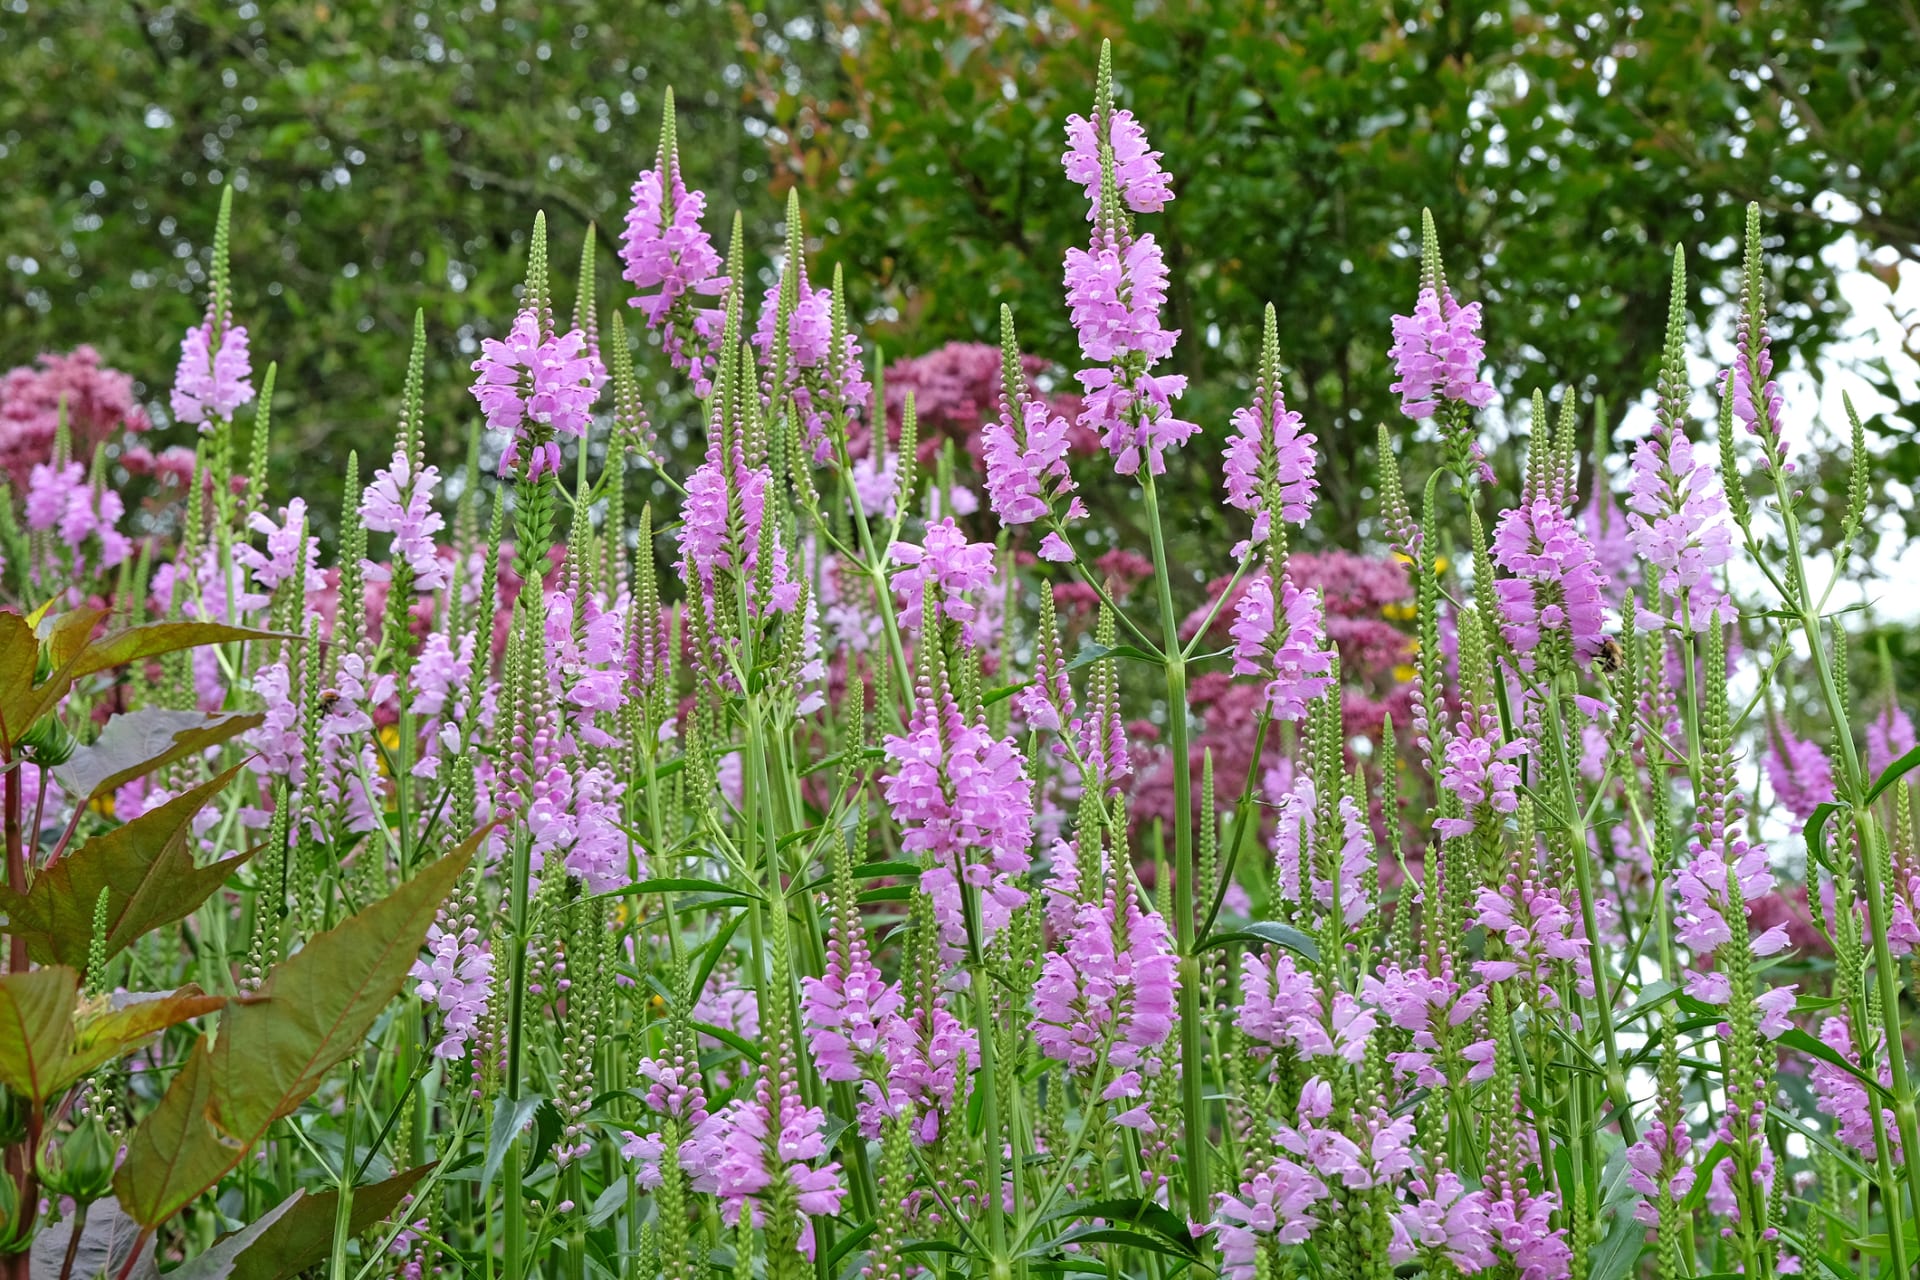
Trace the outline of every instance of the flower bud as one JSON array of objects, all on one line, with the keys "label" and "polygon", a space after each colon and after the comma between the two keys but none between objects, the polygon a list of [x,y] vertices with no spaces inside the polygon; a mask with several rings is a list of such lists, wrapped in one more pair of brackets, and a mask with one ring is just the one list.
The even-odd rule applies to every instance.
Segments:
[{"label": "flower bud", "polygon": [[52,767],[67,763],[77,747],[77,741],[55,714],[48,713],[37,720],[19,740],[19,746],[24,749],[28,759],[39,767]]},{"label": "flower bud", "polygon": [[103,1121],[96,1116],[83,1119],[67,1136],[48,1142],[38,1158],[39,1176],[51,1194],[69,1196],[83,1205],[102,1198],[108,1192],[114,1170],[114,1145]]}]

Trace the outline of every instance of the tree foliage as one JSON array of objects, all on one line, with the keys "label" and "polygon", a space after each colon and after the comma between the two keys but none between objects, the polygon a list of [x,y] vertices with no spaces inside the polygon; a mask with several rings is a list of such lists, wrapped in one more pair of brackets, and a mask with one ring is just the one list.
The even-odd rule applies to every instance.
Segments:
[{"label": "tree foliage", "polygon": [[1409,311],[1417,283],[1419,211],[1431,207],[1444,244],[1474,246],[1474,256],[1447,263],[1457,293],[1485,301],[1506,393],[1573,383],[1586,393],[1651,386],[1662,343],[1670,252],[1682,247],[1700,267],[1695,309],[1724,300],[1738,256],[1739,208],[1750,199],[1768,208],[1770,287],[1782,300],[1776,344],[1806,356],[1832,337],[1845,309],[1819,251],[1847,232],[1910,257],[1920,254],[1920,35],[1913,4],[1812,0],[1669,4],[1176,2],[1171,4],[943,5],[886,1],[834,9],[835,75],[803,82],[780,49],[764,50],[759,88],[778,176],[815,193],[813,215],[833,230],[889,346],[912,351],[956,337],[991,341],[1000,301],[1013,303],[1027,346],[1060,360],[1073,354],[1060,287],[1061,251],[1084,238],[1083,207],[1060,172],[1061,118],[1082,111],[1098,36],[1127,50],[1122,103],[1151,121],[1178,196],[1157,225],[1171,267],[1170,316],[1186,332],[1175,357],[1196,384],[1187,405],[1216,430],[1249,390],[1242,383],[1263,302],[1279,306],[1297,404],[1324,439],[1328,501],[1349,521],[1367,513],[1358,461],[1377,421],[1400,423],[1384,358],[1391,314]]}]

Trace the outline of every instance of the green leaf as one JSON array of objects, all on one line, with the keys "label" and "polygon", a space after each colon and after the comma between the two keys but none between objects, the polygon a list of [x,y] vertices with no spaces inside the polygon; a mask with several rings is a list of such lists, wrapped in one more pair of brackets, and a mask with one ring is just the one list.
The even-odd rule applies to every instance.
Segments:
[{"label": "green leaf", "polygon": [[730,917],[706,948],[686,997],[690,1003],[696,1003],[732,938],[746,918],[746,912],[739,912]]},{"label": "green leaf", "polygon": [[1149,1199],[1123,1197],[1075,1202],[1064,1205],[1047,1215],[1044,1221],[1072,1218],[1104,1219],[1109,1223],[1144,1228],[1160,1236],[1186,1256],[1198,1258],[1198,1250],[1184,1221],[1166,1208]]},{"label": "green leaf", "polygon": [[642,893],[694,892],[723,894],[735,898],[750,898],[757,901],[761,900],[759,896],[741,888],[715,881],[693,878],[656,878],[637,883],[620,892]]},{"label": "green leaf", "polygon": [[1163,661],[1159,656],[1131,645],[1108,646],[1090,641],[1083,644],[1079,650],[1066,664],[1066,669],[1070,671],[1079,670],[1105,658],[1122,658],[1155,666],[1163,666]]},{"label": "green leaf", "polygon": [[85,802],[180,759],[215,746],[259,725],[265,717],[260,714],[208,713],[157,708],[146,708],[110,718],[94,744],[77,748],[67,762],[51,771],[67,793]]},{"label": "green leaf", "polygon": [[1810,861],[1821,866],[1830,866],[1821,834],[1827,822],[1839,808],[1834,802],[1823,802],[1817,805],[1809,817],[1803,832],[1803,837]]},{"label": "green leaf", "polygon": [[[127,1274],[129,1280],[160,1280],[153,1242],[141,1230],[111,1197],[91,1204],[74,1256],[71,1277],[118,1276],[138,1245],[142,1255]],[[36,1280],[61,1276],[75,1220],[69,1215],[57,1224],[48,1227],[33,1238],[29,1273]]]},{"label": "green leaf", "polygon": [[722,1042],[740,1053],[748,1059],[756,1063],[761,1062],[761,1050],[759,1046],[741,1036],[735,1032],[706,1022],[694,1021],[690,1024],[700,1032]]},{"label": "green leaf", "polygon": [[1646,1230],[1626,1205],[1615,1207],[1612,1223],[1605,1237],[1592,1252],[1588,1280],[1622,1280],[1633,1271],[1645,1244]]},{"label": "green leaf", "polygon": [[73,969],[59,966],[0,976],[0,1081],[13,1091],[41,1102],[53,1095],[72,1035],[79,977]]},{"label": "green leaf", "polygon": [[1908,773],[1920,766],[1920,746],[1916,746],[1889,763],[1869,788],[1865,802],[1870,805],[1883,793]]},{"label": "green leaf", "polygon": [[1073,1228],[1050,1240],[1032,1246],[1022,1256],[1030,1257],[1057,1251],[1069,1244],[1100,1243],[1116,1244],[1167,1257],[1195,1259],[1199,1255],[1191,1246],[1182,1249],[1171,1241],[1143,1232],[1114,1227],[1096,1226],[1089,1224]]},{"label": "green leaf", "polygon": [[1792,1028],[1777,1038],[1779,1044],[1810,1055],[1841,1069],[1869,1088],[1888,1106],[1894,1106],[1892,1094],[1878,1081],[1826,1044],[1800,1028]]},{"label": "green leaf", "polygon": [[531,1122],[544,1098],[538,1095],[527,1095],[516,1099],[500,1098],[495,1101],[493,1118],[480,1179],[480,1197],[484,1200],[493,1180],[498,1174],[509,1149]]},{"label": "green leaf", "polygon": [[231,1004],[216,1041],[202,1036],[156,1108],[129,1135],[126,1157],[114,1177],[114,1190],[130,1214],[145,1226],[156,1228],[235,1167],[275,1121],[294,1111],[336,1065],[358,1049],[379,1013],[400,989],[440,905],[471,860],[485,828],[382,899],[310,942],[272,971],[256,994]]},{"label": "green leaf", "polygon": [[1318,963],[1320,958],[1317,944],[1313,938],[1297,928],[1276,922],[1255,922],[1235,931],[1210,935],[1197,949],[1212,950],[1233,943],[1250,943],[1275,945],[1298,954],[1311,963]]},{"label": "green leaf", "polygon": [[197,867],[191,846],[191,820],[240,771],[237,765],[217,777],[96,838],[42,871],[24,897],[10,892],[0,893],[10,918],[9,930],[26,939],[30,954],[42,962],[65,964],[83,972],[89,959],[97,900],[104,889],[108,895],[106,951],[110,958],[148,932],[188,917],[252,854],[245,853]]},{"label": "green leaf", "polygon": [[214,1052],[222,1084],[216,1095],[215,1120],[224,1131],[251,1143],[314,1091],[333,1067],[353,1053],[380,1012],[401,988],[443,900],[465,870],[478,843],[477,838],[419,870],[415,878],[329,932],[318,935],[270,973],[255,995],[238,1001],[225,1019]]},{"label": "green leaf", "polygon": [[[338,1196],[337,1189],[314,1195],[298,1191],[245,1228],[222,1238],[203,1253],[167,1275],[170,1280],[289,1280],[327,1258],[333,1237]],[[432,1166],[428,1164],[409,1169],[377,1183],[356,1187],[349,1212],[349,1233],[358,1236],[389,1216]]]}]

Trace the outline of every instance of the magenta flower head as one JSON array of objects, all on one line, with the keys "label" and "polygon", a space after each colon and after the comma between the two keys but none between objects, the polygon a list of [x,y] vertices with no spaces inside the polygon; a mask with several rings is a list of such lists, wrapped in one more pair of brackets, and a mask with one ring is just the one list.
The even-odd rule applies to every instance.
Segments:
[{"label": "magenta flower head", "polygon": [[234,411],[254,399],[246,328],[232,323],[228,252],[232,188],[224,188],[213,241],[208,305],[202,324],[189,329],[181,342],[180,357],[170,407],[178,421],[196,424],[204,434],[217,422],[230,422]]},{"label": "magenta flower head", "polygon": [[967,941],[961,882],[981,890],[982,944],[996,934],[1027,895],[1015,882],[1031,865],[1033,801],[1025,760],[1012,738],[994,739],[982,723],[967,723],[949,690],[921,688],[906,734],[887,736],[884,746],[890,770],[880,778],[883,795],[904,832],[900,847],[923,859],[922,888],[931,898],[944,943],[956,949]]},{"label": "magenta flower head", "polygon": [[1283,1156],[1240,1185],[1236,1193],[1221,1193],[1210,1228],[1217,1236],[1221,1249],[1224,1280],[1253,1280],[1258,1273],[1257,1259],[1263,1240],[1282,1245],[1302,1245],[1319,1223],[1311,1211],[1315,1204],[1330,1194],[1317,1175]]},{"label": "magenta flower head", "polygon": [[1151,234],[1136,234],[1131,219],[1133,212],[1157,211],[1172,196],[1139,124],[1113,107],[1109,49],[1103,45],[1094,111],[1089,118],[1076,118],[1068,126],[1069,148],[1062,158],[1068,176],[1088,189],[1093,229],[1088,249],[1068,249],[1065,260],[1065,285],[1071,317],[1083,355],[1093,365],[1076,373],[1085,394],[1079,425],[1098,434],[1121,475],[1135,475],[1144,463],[1150,475],[1163,474],[1165,450],[1183,444],[1199,427],[1174,416],[1172,400],[1185,391],[1185,376],[1152,374],[1153,366],[1170,354],[1179,333],[1160,324],[1160,309],[1166,301],[1167,272],[1161,250]]},{"label": "magenta flower head", "polygon": [[1626,520],[1630,539],[1640,556],[1667,576],[1660,585],[1670,596],[1710,583],[1710,571],[1726,563],[1732,554],[1732,528],[1726,498],[1710,462],[1695,459],[1692,443],[1677,424],[1661,424],[1633,453]]},{"label": "magenta flower head", "polygon": [[1492,541],[1492,562],[1514,575],[1495,582],[1503,632],[1526,670],[1531,670],[1544,643],[1552,653],[1564,641],[1573,657],[1584,665],[1598,654],[1606,637],[1605,596],[1606,576],[1600,569],[1592,547],[1557,499],[1543,493],[1502,514]]},{"label": "magenta flower head", "polygon": [[1276,310],[1270,303],[1265,310],[1261,366],[1253,403],[1233,413],[1234,434],[1226,447],[1224,463],[1228,505],[1255,514],[1252,538],[1234,550],[1237,556],[1264,544],[1271,534],[1272,503],[1281,519],[1299,526],[1307,522],[1316,491],[1314,435],[1300,431],[1301,414],[1287,409],[1280,384]]},{"label": "magenta flower head", "polygon": [[1402,412],[1412,418],[1437,416],[1443,401],[1481,409],[1492,401],[1493,386],[1480,377],[1479,368],[1484,352],[1484,340],[1478,335],[1482,317],[1478,301],[1461,306],[1443,286],[1422,288],[1412,316],[1393,316],[1393,342],[1388,352],[1399,378],[1390,388],[1401,396]]},{"label": "magenta flower head", "polygon": [[1229,631],[1234,640],[1234,674],[1266,677],[1265,695],[1269,712],[1277,719],[1296,720],[1305,715],[1308,702],[1326,692],[1332,685],[1333,652],[1326,645],[1320,598],[1316,589],[1298,590],[1286,574],[1281,577],[1277,614],[1271,577],[1263,573],[1252,579],[1236,608],[1236,619]]},{"label": "magenta flower head", "polygon": [[[1002,388],[998,414],[983,427],[981,440],[989,504],[1005,528],[1028,524],[1049,516],[1058,500],[1068,497],[1077,487],[1067,463],[1069,423],[1044,399],[1032,393],[1018,348],[1010,306],[1001,306],[1002,345]],[[1069,511],[1079,508],[1075,499]]]},{"label": "magenta flower head", "polygon": [[632,188],[633,204],[627,215],[621,240],[622,278],[643,292],[628,301],[641,312],[649,328],[659,330],[670,362],[691,376],[697,396],[710,394],[714,358],[713,347],[723,328],[724,313],[720,308],[699,306],[693,299],[723,295],[730,281],[721,273],[722,260],[701,224],[706,198],[702,192],[685,187],[679,163],[673,97],[670,89],[665,96],[660,144],[655,167],[640,173]]},{"label": "magenta flower head", "polygon": [[519,313],[506,339],[483,339],[481,358],[470,367],[479,375],[471,389],[491,429],[510,433],[500,462],[500,475],[509,475],[525,455],[528,480],[560,468],[559,436],[582,437],[587,433],[598,388],[605,382],[605,368],[580,329],[542,336],[539,311],[531,305]]},{"label": "magenta flower head", "polygon": [[1142,911],[1125,864],[1117,862],[1103,901],[1080,903],[1064,951],[1048,953],[1035,989],[1032,1030],[1041,1053],[1085,1073],[1097,1065],[1103,1045],[1109,1066],[1121,1073],[1139,1070],[1172,1031],[1179,982],[1176,961],[1163,917]]},{"label": "magenta flower head", "polygon": [[[393,534],[391,560],[408,567],[415,591],[428,592],[446,587],[448,580],[447,566],[441,559],[434,535],[444,528],[444,519],[431,505],[439,477],[437,468],[429,464],[415,469],[406,451],[396,451],[387,469],[377,471],[373,482],[364,491],[359,512],[366,530]],[[389,581],[392,574],[387,566],[368,565],[368,581]]]},{"label": "magenta flower head", "polygon": [[994,583],[994,548],[986,543],[970,543],[951,516],[928,526],[922,545],[896,542],[889,549],[889,556],[903,566],[892,575],[890,585],[901,601],[901,622],[910,630],[921,625],[927,588],[935,589],[939,617],[961,624],[963,642],[973,646],[984,641],[982,610],[975,600]]},{"label": "magenta flower head", "polygon": [[254,398],[246,327],[231,324],[230,317],[209,315],[200,325],[190,328],[182,339],[176,376],[170,399],[173,415],[181,422],[197,424],[202,432],[210,431],[214,422],[229,422],[234,412]]}]

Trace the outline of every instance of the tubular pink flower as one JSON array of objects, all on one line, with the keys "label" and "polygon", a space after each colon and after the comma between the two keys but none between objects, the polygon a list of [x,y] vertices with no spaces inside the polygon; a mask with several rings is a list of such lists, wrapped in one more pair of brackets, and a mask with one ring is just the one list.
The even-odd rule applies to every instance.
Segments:
[{"label": "tubular pink flower", "polygon": [[[1160,166],[1161,152],[1151,150],[1144,130],[1129,110],[1121,109],[1106,113],[1108,120],[1107,140],[1112,149],[1116,186],[1121,200],[1135,213],[1159,213],[1173,196],[1167,176]],[[1101,183],[1099,131],[1094,121],[1075,113],[1067,120],[1068,149],[1062,158],[1068,180],[1081,185],[1090,206],[1089,221],[1097,217]]]},{"label": "tubular pink flower", "polygon": [[1277,490],[1280,519],[1299,526],[1308,519],[1318,482],[1315,476],[1315,435],[1300,431],[1301,415],[1288,409],[1278,386],[1233,413],[1234,434],[1228,443],[1224,457],[1228,505],[1256,516],[1250,545],[1265,544],[1274,512],[1266,510],[1267,492]]},{"label": "tubular pink flower", "polygon": [[629,305],[640,310],[649,328],[661,330],[664,347],[673,366],[688,373],[698,396],[708,396],[714,359],[711,348],[721,333],[725,317],[720,309],[695,305],[695,296],[715,297],[724,293],[730,280],[719,273],[723,262],[700,223],[707,197],[702,192],[685,188],[676,154],[663,154],[657,167],[641,172],[632,188],[633,203],[627,214],[620,247],[624,279],[643,293],[630,299]]},{"label": "tubular pink flower", "polygon": [[1798,737],[1782,725],[1775,723],[1771,728],[1765,765],[1768,781],[1778,801],[1802,824],[1809,818],[1820,804],[1832,802],[1836,797],[1831,762],[1826,752],[1815,743]]},{"label": "tubular pink flower", "polygon": [[887,982],[870,959],[865,934],[856,917],[849,922],[836,913],[830,927],[825,975],[802,978],[801,1007],[809,1050],[822,1080],[853,1081],[862,1078],[862,1064],[882,1052],[887,1026],[898,1019],[903,1000],[897,985]]},{"label": "tubular pink flower", "polygon": [[1399,376],[1390,389],[1401,396],[1403,414],[1415,418],[1435,416],[1443,400],[1481,408],[1491,402],[1495,389],[1478,375],[1485,342],[1478,334],[1482,315],[1478,301],[1461,307],[1449,293],[1442,298],[1431,288],[1420,290],[1413,316],[1393,316],[1393,343],[1388,352]]},{"label": "tubular pink flower", "polygon": [[303,589],[310,594],[323,590],[325,580],[319,569],[319,538],[306,534],[307,513],[305,500],[295,497],[282,509],[280,522],[277,526],[263,511],[255,511],[248,516],[247,528],[266,537],[265,552],[245,544],[234,546],[233,561],[251,571],[254,581],[269,593],[298,574],[303,574]]},{"label": "tubular pink flower", "polygon": [[908,1116],[912,1138],[917,1145],[930,1145],[940,1137],[945,1120],[962,1098],[963,1088],[979,1067],[978,1033],[955,1017],[945,1006],[937,1003],[930,1008],[887,1020],[882,1044],[886,1070],[884,1088],[870,1079],[863,1087],[864,1099],[858,1111],[862,1132],[870,1138],[879,1136],[884,1118]]},{"label": "tubular pink flower", "polygon": [[481,357],[470,366],[479,376],[471,388],[490,429],[507,432],[510,438],[501,458],[500,473],[507,476],[519,462],[523,446],[531,444],[527,478],[558,470],[561,455],[557,436],[584,437],[591,423],[591,408],[606,377],[604,366],[580,329],[542,337],[539,317],[532,306],[519,312],[506,339],[483,339]]},{"label": "tubular pink flower", "polygon": [[1035,1018],[1030,1025],[1041,1053],[1083,1072],[1094,1069],[1105,1046],[1107,1064],[1121,1073],[1141,1068],[1147,1054],[1165,1042],[1172,1029],[1179,983],[1177,963],[1162,916],[1142,911],[1128,878],[1123,875],[1117,893],[1111,883],[1102,902],[1082,903],[1075,912],[1075,926],[1064,951],[1047,953],[1034,993]]},{"label": "tubular pink flower", "polygon": [[1482,1190],[1467,1191],[1458,1174],[1444,1169],[1429,1180],[1424,1174],[1409,1184],[1416,1197],[1394,1209],[1394,1239],[1389,1251],[1389,1260],[1398,1266],[1423,1256],[1442,1258],[1461,1273],[1471,1274],[1494,1266],[1493,1227],[1488,1211],[1488,1194]]},{"label": "tubular pink flower", "polygon": [[1256,1258],[1263,1237],[1287,1246],[1304,1243],[1319,1222],[1309,1210],[1330,1193],[1316,1175],[1282,1156],[1239,1186],[1237,1193],[1221,1193],[1210,1228],[1216,1235],[1221,1246],[1224,1280],[1253,1280],[1257,1273]]},{"label": "tubular pink flower", "polygon": [[963,641],[968,644],[980,643],[981,609],[968,595],[988,590],[995,578],[994,549],[990,544],[970,543],[951,516],[928,526],[922,545],[895,541],[889,549],[889,556],[901,565],[889,582],[901,602],[900,621],[908,631],[917,630],[923,617],[923,598],[929,583],[938,590],[939,615],[961,625]]},{"label": "tubular pink flower", "polygon": [[958,948],[967,942],[960,877],[981,891],[980,920],[983,944],[996,934],[1027,895],[1015,882],[1031,865],[1033,805],[1025,760],[1011,737],[995,741],[982,724],[967,724],[951,694],[942,690],[938,698],[923,689],[905,735],[888,735],[884,745],[891,771],[881,776],[882,791],[896,821],[903,827],[902,850],[922,857],[922,888],[930,895],[945,944]]},{"label": "tubular pink flower", "polygon": [[63,544],[78,558],[88,538],[95,538],[99,553],[94,567],[102,569],[117,566],[131,553],[132,542],[118,530],[118,522],[124,514],[124,501],[119,493],[109,488],[96,489],[86,481],[84,468],[77,461],[64,464],[40,463],[31,468],[25,500],[26,525],[30,530],[54,530]]},{"label": "tubular pink flower", "polygon": [[1915,726],[1907,712],[1891,699],[1865,725],[1866,761],[1869,774],[1876,779],[1896,760],[1914,748],[1916,744]]},{"label": "tubular pink flower", "polygon": [[1305,714],[1307,703],[1331,688],[1332,652],[1325,644],[1319,593],[1315,589],[1299,590],[1285,574],[1281,578],[1280,617],[1276,619],[1271,579],[1263,573],[1253,578],[1236,606],[1235,621],[1229,631],[1235,642],[1233,673],[1267,677],[1265,695],[1271,715],[1280,720],[1297,720]]},{"label": "tubular pink flower", "polygon": [[[441,561],[434,535],[444,528],[444,518],[432,508],[432,498],[440,476],[436,467],[426,464],[414,475],[411,460],[404,451],[395,451],[387,469],[376,471],[374,481],[365,488],[359,509],[366,529],[393,535],[392,561],[409,566],[415,591],[429,592],[445,588],[448,579],[447,566]],[[390,581],[392,575],[387,565],[366,564],[368,581]]]},{"label": "tubular pink flower", "polygon": [[1495,582],[1504,635],[1519,655],[1523,667],[1531,671],[1539,645],[1550,636],[1564,636],[1577,660],[1588,664],[1599,651],[1606,636],[1604,588],[1608,578],[1600,571],[1591,546],[1555,498],[1542,495],[1502,513],[1492,541],[1492,561],[1514,576]]},{"label": "tubular pink flower", "polygon": [[1515,812],[1518,806],[1517,788],[1522,774],[1517,761],[1531,752],[1532,742],[1524,737],[1501,745],[1497,717],[1476,715],[1470,706],[1461,716],[1458,731],[1447,739],[1440,781],[1442,788],[1459,797],[1467,815],[1460,818],[1436,818],[1435,827],[1442,836],[1457,837],[1473,831],[1481,820],[1498,822],[1499,816]]},{"label": "tubular pink flower", "polygon": [[222,318],[216,350],[213,317],[187,330],[181,344],[181,354],[171,395],[172,412],[177,420],[198,425],[203,433],[210,430],[214,421],[230,422],[234,411],[252,400],[255,393],[251,383],[247,330]]},{"label": "tubular pink flower", "polygon": [[1591,973],[1587,955],[1587,940],[1577,936],[1576,919],[1555,887],[1512,876],[1499,890],[1481,889],[1476,899],[1474,921],[1504,943],[1503,959],[1479,961],[1475,970],[1490,983],[1525,978],[1530,988],[1527,996],[1544,1009],[1559,1008],[1560,1001],[1555,984],[1557,964],[1574,965],[1583,994],[1591,994]]},{"label": "tubular pink flower", "polygon": [[445,931],[437,924],[429,928],[426,943],[431,959],[416,961],[409,974],[416,980],[415,994],[441,1009],[443,1037],[433,1048],[433,1056],[450,1060],[462,1058],[485,1013],[491,974],[491,955],[475,929],[469,927],[456,934]]},{"label": "tubular pink flower", "polygon": [[987,423],[983,430],[983,457],[990,506],[1004,526],[1025,525],[1048,515],[1053,502],[1076,488],[1067,465],[1069,425],[1066,419],[1052,413],[1046,401],[1029,399],[1013,419],[1003,415]]},{"label": "tubular pink flower", "polygon": [[1695,459],[1692,443],[1680,428],[1661,425],[1633,453],[1626,523],[1633,546],[1640,556],[1669,576],[1661,587],[1669,596],[1710,582],[1710,571],[1726,563],[1732,554],[1732,527],[1725,496],[1711,462]]},{"label": "tubular pink flower", "polygon": [[769,1207],[765,1193],[778,1175],[796,1190],[800,1250],[810,1261],[815,1254],[811,1216],[837,1213],[845,1194],[838,1163],[813,1164],[828,1153],[824,1136],[825,1114],[819,1107],[806,1107],[792,1079],[784,1079],[777,1090],[763,1077],[752,1097],[738,1101],[725,1113],[729,1121],[720,1140],[721,1154],[715,1170],[723,1220],[730,1226],[739,1224],[743,1210],[756,1225],[764,1225]]},{"label": "tubular pink flower", "polygon": [[[1878,1158],[1871,1099],[1865,1085],[1854,1075],[1826,1061],[1816,1060],[1811,1067],[1810,1082],[1817,1109],[1835,1121],[1837,1136],[1869,1162]],[[1845,1018],[1829,1017],[1822,1021],[1819,1033],[1820,1041],[1859,1069],[1861,1063]],[[1890,1156],[1896,1165],[1902,1162],[1896,1119],[1891,1109],[1882,1107],[1882,1118],[1891,1147]],[[1891,1086],[1891,1070],[1883,1055],[1879,1055],[1878,1077],[1882,1086]]]}]

